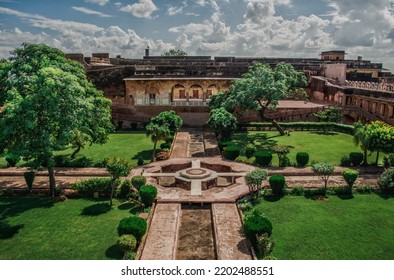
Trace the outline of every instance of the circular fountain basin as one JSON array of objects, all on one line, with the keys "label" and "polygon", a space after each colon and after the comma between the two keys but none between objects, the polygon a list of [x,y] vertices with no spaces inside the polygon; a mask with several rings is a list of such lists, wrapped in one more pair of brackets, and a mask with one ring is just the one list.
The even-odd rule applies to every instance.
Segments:
[{"label": "circular fountain basin", "polygon": [[195,180],[199,179],[200,180],[211,176],[212,172],[212,171],[207,169],[201,168],[190,168],[188,169],[187,169],[180,171],[180,176],[188,179]]}]

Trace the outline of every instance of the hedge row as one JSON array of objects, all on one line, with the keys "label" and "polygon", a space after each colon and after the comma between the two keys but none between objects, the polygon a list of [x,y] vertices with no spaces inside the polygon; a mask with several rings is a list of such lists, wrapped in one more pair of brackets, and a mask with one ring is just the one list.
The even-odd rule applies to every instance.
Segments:
[{"label": "hedge row", "polygon": [[[298,130],[302,131],[317,130],[329,130],[353,135],[354,131],[354,127],[350,125],[341,124],[329,122],[328,123],[324,122],[293,122],[289,123],[279,123],[282,128],[287,129]],[[238,124],[238,130],[244,131],[247,130],[274,130],[276,129],[272,123],[264,122],[253,122],[249,123],[244,123]]]},{"label": "hedge row", "polygon": [[[111,178],[93,178],[91,179],[90,179],[78,182],[72,185],[71,188],[77,191],[79,195],[84,196],[92,197],[95,192],[98,192],[103,195],[110,195],[111,191]],[[120,179],[115,182],[116,186],[120,184]]]}]

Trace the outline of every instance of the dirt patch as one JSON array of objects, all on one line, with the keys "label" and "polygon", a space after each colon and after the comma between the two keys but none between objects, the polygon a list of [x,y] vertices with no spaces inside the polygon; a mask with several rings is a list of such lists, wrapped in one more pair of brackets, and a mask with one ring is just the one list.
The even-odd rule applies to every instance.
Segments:
[{"label": "dirt patch", "polygon": [[181,221],[179,230],[177,251],[176,255],[176,259],[181,260],[212,260],[216,259],[214,247],[213,230],[212,228],[211,211],[210,207],[203,207],[205,208],[190,206],[182,206]]}]

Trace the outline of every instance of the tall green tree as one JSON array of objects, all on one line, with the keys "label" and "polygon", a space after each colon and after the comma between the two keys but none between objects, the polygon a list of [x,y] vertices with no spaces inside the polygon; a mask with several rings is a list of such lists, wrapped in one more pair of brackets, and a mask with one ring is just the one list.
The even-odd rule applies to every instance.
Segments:
[{"label": "tall green tree", "polygon": [[359,145],[363,152],[363,164],[364,166],[368,165],[368,161],[367,157],[370,144],[370,140],[369,136],[367,132],[367,126],[359,122],[356,122],[354,126],[354,131],[353,140],[355,145]]},{"label": "tall green tree", "polygon": [[225,109],[223,108],[219,108],[215,109],[212,109],[210,113],[210,117],[208,121],[208,123],[215,131],[218,137],[221,141],[230,140],[234,132],[237,127],[237,121],[235,117]]},{"label": "tall green tree", "polygon": [[116,188],[116,183],[120,177],[124,177],[128,175],[131,171],[132,167],[130,162],[118,157],[115,157],[110,160],[109,161],[106,166],[107,171],[111,174],[111,186],[110,203],[111,207],[113,204],[113,200],[114,192]]},{"label": "tall green tree", "polygon": [[151,119],[151,123],[156,124],[160,126],[167,126],[170,131],[173,135],[177,132],[182,125],[183,124],[183,120],[174,112],[176,111],[165,111],[163,112],[162,112],[158,115],[152,118]]},{"label": "tall green tree", "polygon": [[390,125],[380,121],[376,121],[371,123],[366,126],[366,132],[368,136],[369,140],[369,150],[377,153],[376,160],[375,164],[378,165],[379,157],[379,153],[382,152],[389,154],[394,152],[394,128]]},{"label": "tall green tree", "polygon": [[156,124],[151,122],[146,127],[146,135],[151,137],[151,139],[154,144],[154,146],[151,157],[151,162],[155,162],[155,156],[156,152],[157,144],[160,141],[164,141],[171,137],[171,132],[168,127],[164,125],[164,126]]},{"label": "tall green tree", "polygon": [[262,121],[267,121],[272,122],[281,135],[284,135],[285,133],[281,126],[272,118],[266,115],[267,111],[275,109],[278,104],[279,100],[285,99],[289,96],[297,96],[295,97],[306,99],[306,94],[303,89],[307,84],[306,78],[304,73],[296,71],[290,64],[278,64],[274,70],[268,65],[259,63],[250,66],[241,79],[235,81],[230,88],[229,92],[216,95],[211,99],[210,106],[216,108],[223,107],[230,112],[241,112],[244,110],[250,110],[257,111]]},{"label": "tall green tree", "polygon": [[47,167],[49,176],[51,197],[55,195],[54,151],[68,148],[73,138],[73,131],[78,131],[86,136],[86,142],[103,144],[107,141],[109,133],[113,131],[113,127],[111,123],[110,100],[104,97],[102,92],[97,90],[87,78],[83,67],[77,62],[68,60],[61,51],[41,44],[25,44],[11,52],[11,57],[8,61],[0,63],[0,87],[1,91],[0,104],[0,143],[3,143],[8,152],[20,155],[26,160],[34,160],[38,164]]}]

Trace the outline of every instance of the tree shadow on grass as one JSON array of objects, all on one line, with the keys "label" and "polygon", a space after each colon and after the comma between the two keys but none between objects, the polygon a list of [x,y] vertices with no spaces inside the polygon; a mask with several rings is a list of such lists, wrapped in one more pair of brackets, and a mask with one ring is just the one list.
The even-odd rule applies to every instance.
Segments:
[{"label": "tree shadow on grass", "polygon": [[17,216],[26,211],[37,208],[49,208],[54,206],[54,201],[52,198],[44,196],[24,196],[20,197],[0,197],[0,216],[4,219],[8,217],[12,217]]},{"label": "tree shadow on grass", "polygon": [[352,194],[340,194],[336,196],[339,196],[337,197],[343,200],[347,200],[354,199],[354,195]]},{"label": "tree shadow on grass", "polygon": [[121,260],[123,258],[123,254],[118,245],[117,244],[111,245],[113,246],[108,247],[105,253],[106,257],[110,259],[117,260]]},{"label": "tree shadow on grass", "polygon": [[98,216],[109,212],[113,208],[107,203],[97,203],[83,208],[81,215],[86,216]]},{"label": "tree shadow on grass", "polygon": [[270,202],[276,202],[283,198],[284,197],[283,195],[281,196],[267,195],[263,197],[264,200]]},{"label": "tree shadow on grass", "polygon": [[261,132],[259,133],[240,133],[236,135],[235,135],[232,141],[236,144],[240,146],[245,146],[248,144],[253,144],[256,146],[257,150],[271,150],[273,146],[277,145],[277,141],[271,139],[281,137],[280,135],[268,137],[267,133]]},{"label": "tree shadow on grass", "polygon": [[141,157],[144,161],[149,161],[150,163],[152,152],[152,150],[143,150],[145,151],[141,151],[137,153],[137,154],[132,157],[133,160],[137,160]]},{"label": "tree shadow on grass", "polygon": [[11,238],[18,233],[20,232],[18,231],[24,227],[24,224],[12,226],[6,221],[4,220],[0,220],[0,239],[9,239]]},{"label": "tree shadow on grass", "polygon": [[390,199],[394,198],[394,194],[388,194],[380,193],[379,196],[380,197],[383,199]]},{"label": "tree shadow on grass", "polygon": [[139,214],[141,212],[142,208],[138,205],[135,204],[131,202],[127,202],[120,205],[118,207],[119,210],[129,210],[130,214]]}]

